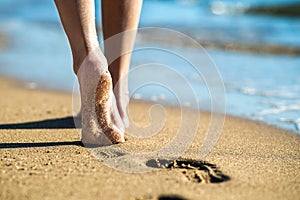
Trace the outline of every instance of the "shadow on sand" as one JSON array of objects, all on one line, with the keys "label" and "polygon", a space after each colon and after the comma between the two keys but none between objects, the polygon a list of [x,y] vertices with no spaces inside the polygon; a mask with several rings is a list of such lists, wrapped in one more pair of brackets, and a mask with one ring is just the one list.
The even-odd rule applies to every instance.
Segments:
[{"label": "shadow on sand", "polygon": [[25,148],[42,147],[59,146],[72,146],[70,145],[79,146],[83,146],[83,145],[81,141],[66,141],[62,142],[42,142],[24,143],[0,143],[0,149],[4,149],[6,148],[10,149],[19,148]]},{"label": "shadow on sand", "polygon": [[[68,117],[52,119],[48,119],[39,121],[29,122],[20,123],[8,124],[0,124],[0,130],[3,129],[56,129],[71,129],[76,128],[74,120],[79,120],[79,118],[73,118],[72,116],[68,116]],[[79,146],[83,146],[82,142],[80,141],[62,141],[60,142],[44,142],[22,143],[4,143],[0,144],[0,149],[9,148],[23,148],[40,147],[59,146],[72,145]]]},{"label": "shadow on sand", "polygon": [[39,121],[29,122],[20,123],[8,124],[2,124],[0,125],[0,129],[69,129],[76,128],[74,120],[79,120],[79,118],[73,118],[72,116],[68,116],[68,117],[52,119],[48,119]]}]

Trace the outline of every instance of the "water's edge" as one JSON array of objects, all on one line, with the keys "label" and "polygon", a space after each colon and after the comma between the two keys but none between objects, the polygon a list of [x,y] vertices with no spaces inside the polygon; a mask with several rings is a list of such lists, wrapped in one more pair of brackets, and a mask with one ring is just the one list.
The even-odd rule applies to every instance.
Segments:
[{"label": "water's edge", "polygon": [[[7,80],[13,84],[13,87],[17,87],[25,89],[27,89],[35,91],[41,91],[58,93],[72,95],[72,92],[71,92],[67,90],[54,88],[47,87],[46,85],[32,85],[33,82],[19,78],[10,76],[6,76],[0,75],[0,79],[2,79]],[[254,122],[259,124],[263,124],[270,127],[270,128],[274,128],[283,130],[292,134],[299,134],[299,132],[293,131],[295,130],[285,129],[279,126],[265,122],[260,120],[256,120],[236,115],[226,113],[225,116],[241,119]],[[159,102],[154,102],[150,100],[138,100],[131,98],[130,101],[146,103],[147,104],[156,104]],[[166,106],[172,108],[178,108],[180,107],[174,105],[168,104],[163,104],[163,106]],[[199,112],[204,113],[211,113],[211,112],[200,108]],[[197,111],[197,110],[190,108],[184,108],[187,109],[191,109],[195,111]],[[224,122],[226,123],[226,117]]]}]

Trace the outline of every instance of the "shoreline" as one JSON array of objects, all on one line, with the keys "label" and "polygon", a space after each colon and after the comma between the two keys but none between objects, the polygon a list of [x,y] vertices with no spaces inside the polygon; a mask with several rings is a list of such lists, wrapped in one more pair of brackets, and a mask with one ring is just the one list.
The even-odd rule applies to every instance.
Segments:
[{"label": "shoreline", "polygon": [[[53,88],[45,86],[35,86],[33,87],[30,85],[32,82],[19,78],[7,76],[0,75],[0,79],[8,81],[13,83],[16,87],[20,87],[22,89],[26,89],[36,91],[42,91],[54,93],[59,93],[63,94],[72,95],[72,94],[73,93],[68,90],[64,89],[60,90],[56,88]],[[252,122],[259,123],[272,127],[272,128],[281,129],[285,131],[289,131],[295,134],[300,135],[300,133],[295,130],[287,129],[285,129],[275,124],[271,124],[260,120],[251,119],[246,117],[230,114],[226,113],[228,112],[226,110],[225,117],[230,117],[237,118],[245,120],[254,121]],[[132,101],[134,102],[148,104],[155,104],[156,102],[152,101],[151,100],[143,99],[137,100],[133,99]],[[210,111],[203,109],[201,109],[197,110],[191,107],[185,107],[185,109],[189,109],[195,111],[199,111],[199,112],[208,114],[211,112]],[[162,103],[161,105],[166,106],[172,108],[179,108],[177,105],[165,104]],[[157,102],[158,104],[159,103],[161,102]]]},{"label": "shoreline", "polygon": [[[39,199],[43,198],[52,199],[93,199],[97,198],[106,199],[159,199],[175,197],[179,199],[247,199],[269,199],[297,199],[300,190],[299,173],[298,167],[300,163],[300,136],[293,132],[284,130],[250,120],[227,116],[218,142],[210,154],[203,159],[199,158],[199,151],[210,120],[210,114],[190,110],[191,114],[201,115],[201,121],[199,125],[197,134],[191,145],[179,159],[178,164],[145,173],[130,173],[113,169],[103,162],[94,158],[88,150],[80,145],[78,132],[67,120],[72,114],[70,103],[72,99],[70,94],[40,90],[32,90],[19,87],[12,80],[0,78],[0,88],[4,97],[0,99],[1,110],[0,123],[0,199]],[[177,108],[165,107],[168,118],[162,130],[159,134],[147,139],[141,139],[130,137],[128,141],[118,146],[129,152],[152,152],[168,144],[177,132],[180,120],[180,112]],[[151,105],[140,102],[134,102],[131,106],[133,120],[147,126],[150,120],[147,111]],[[181,165],[186,159],[193,168],[188,169]],[[167,157],[157,157],[158,162],[163,162]],[[111,159],[121,159],[125,156],[121,154]],[[153,159],[144,164],[153,163]],[[190,161],[195,159],[196,165]],[[121,167],[124,162],[118,162]]]}]

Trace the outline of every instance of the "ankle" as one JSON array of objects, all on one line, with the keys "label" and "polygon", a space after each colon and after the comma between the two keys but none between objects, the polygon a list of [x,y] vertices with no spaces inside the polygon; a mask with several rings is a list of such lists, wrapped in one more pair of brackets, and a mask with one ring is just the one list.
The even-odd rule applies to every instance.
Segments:
[{"label": "ankle", "polygon": [[78,73],[80,69],[81,68],[90,70],[97,71],[97,73],[101,73],[105,71],[109,72],[108,71],[108,66],[106,58],[99,47],[92,50],[93,51],[88,51],[80,56],[73,58],[73,69],[76,75],[78,76]]},{"label": "ankle", "polygon": [[73,70],[76,75],[82,63],[85,59],[85,58],[99,47],[98,42],[97,44],[89,46],[85,46],[81,48],[74,50],[72,50],[73,62]]}]

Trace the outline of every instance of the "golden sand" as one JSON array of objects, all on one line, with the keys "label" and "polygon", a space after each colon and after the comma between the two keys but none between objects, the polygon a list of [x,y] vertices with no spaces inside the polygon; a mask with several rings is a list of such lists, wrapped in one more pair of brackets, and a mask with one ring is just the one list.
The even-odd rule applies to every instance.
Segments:
[{"label": "golden sand", "polygon": [[[112,169],[93,157],[88,150],[80,145],[78,133],[72,122],[72,94],[38,90],[31,90],[20,87],[16,82],[1,78],[0,83],[1,96],[0,101],[0,199],[165,199],[172,198],[183,199],[299,199],[300,193],[300,137],[295,133],[263,124],[259,122],[236,118],[227,116],[220,140],[210,154],[203,160],[198,159],[197,154],[205,131],[210,118],[209,114],[201,112],[201,123],[199,129],[199,133],[188,151],[182,156],[182,160],[190,159],[186,162],[178,161],[168,165],[163,169],[146,173],[128,173]],[[146,139],[140,139],[129,137],[127,142],[121,147],[130,151],[152,151],[165,145],[174,135],[178,126],[178,116],[179,110],[175,108],[166,108],[168,118],[162,132],[156,136]],[[150,121],[146,111],[150,104],[136,102],[130,105],[131,117],[142,124],[146,124]],[[164,165],[163,160],[149,160],[149,164]]]}]

